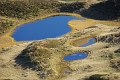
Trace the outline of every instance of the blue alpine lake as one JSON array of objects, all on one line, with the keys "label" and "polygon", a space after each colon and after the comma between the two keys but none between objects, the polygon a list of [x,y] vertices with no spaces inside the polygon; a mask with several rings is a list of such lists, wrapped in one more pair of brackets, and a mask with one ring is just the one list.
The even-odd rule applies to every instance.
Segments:
[{"label": "blue alpine lake", "polygon": [[81,18],[77,18],[72,16],[67,16],[59,15],[61,16],[56,16],[50,17],[40,20],[39,20],[25,24],[21,25],[22,26],[17,27],[12,35],[12,38],[13,36],[14,40],[19,41],[25,41],[34,40],[38,40],[48,38],[53,38],[61,36],[64,34],[69,33],[67,32],[71,31],[71,29],[68,25],[67,23],[71,20],[75,20],[74,19],[76,20]]}]

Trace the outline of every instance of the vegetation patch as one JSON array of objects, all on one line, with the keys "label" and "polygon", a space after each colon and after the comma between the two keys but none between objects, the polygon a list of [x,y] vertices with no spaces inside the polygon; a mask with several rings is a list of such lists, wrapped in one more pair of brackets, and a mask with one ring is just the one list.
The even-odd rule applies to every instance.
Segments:
[{"label": "vegetation patch", "polygon": [[120,48],[116,50],[113,52],[116,53],[120,54]]},{"label": "vegetation patch", "polygon": [[37,16],[44,10],[50,9],[49,10],[51,9],[52,10],[56,8],[57,8],[57,3],[48,1],[43,1],[39,0],[33,1],[35,0],[25,1],[27,0],[21,1],[16,1],[18,0],[14,1],[6,1],[0,2],[0,15],[4,16],[13,17],[25,19],[28,19],[33,16]]},{"label": "vegetation patch", "polygon": [[[26,62],[26,64],[29,64],[28,67],[32,66],[31,67],[31,68],[37,71],[38,71],[38,73],[39,77],[43,79],[48,78],[46,79],[51,78],[53,78],[51,79],[56,78],[54,79],[59,78],[59,76],[63,77],[63,69],[65,69],[65,68],[70,70],[68,66],[68,64],[67,64],[63,61],[62,60],[62,56],[64,55],[59,53],[61,52],[56,52],[59,48],[60,50],[59,46],[62,46],[58,44],[60,44],[59,40],[52,40],[46,39],[46,40],[34,42],[30,44],[27,48],[23,50],[21,54],[20,53],[19,57],[25,59],[24,62]],[[24,66],[25,64],[21,64],[22,65]],[[18,64],[20,64],[20,63],[18,61]],[[50,49],[51,47],[52,49],[52,50]]]},{"label": "vegetation patch", "polygon": [[116,69],[120,71],[120,60],[118,59],[113,59],[110,61],[110,65],[111,67]]},{"label": "vegetation patch", "polygon": [[91,28],[97,28],[99,26],[91,26],[86,29]]},{"label": "vegetation patch", "polygon": [[1,19],[0,20],[0,34],[3,34],[4,33],[11,28],[14,24],[14,22],[9,20]]},{"label": "vegetation patch", "polygon": [[49,67],[51,67],[50,60],[51,52],[47,49],[39,46],[39,47],[35,45],[31,47],[28,47],[24,50],[23,50],[21,55],[19,57],[25,58],[27,60],[24,62],[28,62],[30,65],[34,65],[31,67],[39,72],[38,74],[40,78],[45,78],[49,76],[49,77],[55,74],[54,70]]},{"label": "vegetation patch", "polygon": [[91,75],[89,78],[83,79],[86,80],[119,80],[119,79],[118,75],[114,74],[93,74],[95,75]]},{"label": "vegetation patch", "polygon": [[89,78],[83,79],[86,80],[106,80],[108,79],[103,79],[102,76],[104,75],[98,74],[93,74],[95,75],[91,75]]},{"label": "vegetation patch", "polygon": [[61,7],[60,8],[60,12],[68,12],[72,13],[76,11],[77,10],[79,10],[84,7],[85,3],[77,2],[73,2],[75,3],[63,3]]},{"label": "vegetation patch", "polygon": [[55,48],[61,45],[59,41],[57,40],[48,40],[43,43],[40,42],[39,45],[40,45],[47,48]]}]

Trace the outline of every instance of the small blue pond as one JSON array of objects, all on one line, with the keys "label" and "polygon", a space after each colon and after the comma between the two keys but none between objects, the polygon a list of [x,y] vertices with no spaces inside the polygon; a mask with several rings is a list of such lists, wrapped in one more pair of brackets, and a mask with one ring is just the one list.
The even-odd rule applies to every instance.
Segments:
[{"label": "small blue pond", "polygon": [[79,19],[81,18],[77,18],[72,16],[64,16],[60,15],[62,16],[57,16],[46,18],[47,19],[38,20],[34,22],[29,23],[21,25],[22,26],[17,27],[12,36],[14,39],[14,40],[19,41],[25,41],[34,40],[38,40],[48,38],[54,38],[59,36],[63,36],[61,35],[68,33],[70,30],[71,32],[71,29],[68,25],[67,23],[71,20],[75,19]]},{"label": "small blue pond", "polygon": [[[68,61],[73,60],[85,59],[87,57],[87,53],[81,52],[76,52],[78,53],[71,54],[64,57],[64,60]],[[82,45],[79,47],[85,47],[91,45],[95,43],[95,38],[91,38],[88,42],[88,43]]]},{"label": "small blue pond", "polygon": [[64,60],[68,61],[71,60],[76,60],[83,59],[87,57],[87,54],[86,54],[82,52],[76,52],[78,53],[71,54],[67,56],[64,57]]},{"label": "small blue pond", "polygon": [[91,38],[88,42],[88,43],[82,45],[79,47],[85,47],[91,45],[95,43],[95,38]]}]

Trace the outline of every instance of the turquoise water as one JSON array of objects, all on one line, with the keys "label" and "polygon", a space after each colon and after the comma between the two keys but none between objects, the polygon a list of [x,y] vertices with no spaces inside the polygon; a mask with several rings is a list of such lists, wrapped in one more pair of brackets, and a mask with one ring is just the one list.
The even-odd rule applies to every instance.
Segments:
[{"label": "turquoise water", "polygon": [[14,40],[19,41],[25,41],[34,40],[38,40],[48,38],[53,38],[61,36],[64,34],[69,33],[67,32],[71,31],[71,29],[68,25],[67,23],[71,20],[81,19],[79,18],[78,18],[71,16],[66,16],[60,15],[62,16],[58,16],[50,17],[45,19],[34,21],[36,22],[31,22],[26,24],[20,25],[22,26],[17,27],[12,35],[12,38],[13,36]]}]

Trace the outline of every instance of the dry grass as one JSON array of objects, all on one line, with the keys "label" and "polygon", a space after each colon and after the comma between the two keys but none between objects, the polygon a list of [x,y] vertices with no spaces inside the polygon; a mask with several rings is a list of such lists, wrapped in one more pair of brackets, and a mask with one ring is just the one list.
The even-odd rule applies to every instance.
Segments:
[{"label": "dry grass", "polygon": [[71,41],[73,42],[70,42],[71,45],[79,47],[79,46],[84,44],[88,42],[90,38],[89,37],[87,38],[78,39]]},{"label": "dry grass", "polygon": [[0,37],[0,48],[8,46],[12,46],[13,45],[17,43],[13,41],[15,40],[14,39],[9,37]]},{"label": "dry grass", "polygon": [[87,20],[73,20],[69,22],[68,21],[68,25],[74,30],[72,31],[77,30],[81,30],[94,25],[98,24],[102,24],[110,26],[120,26],[120,22],[110,21],[103,21],[90,19],[85,19]]}]

